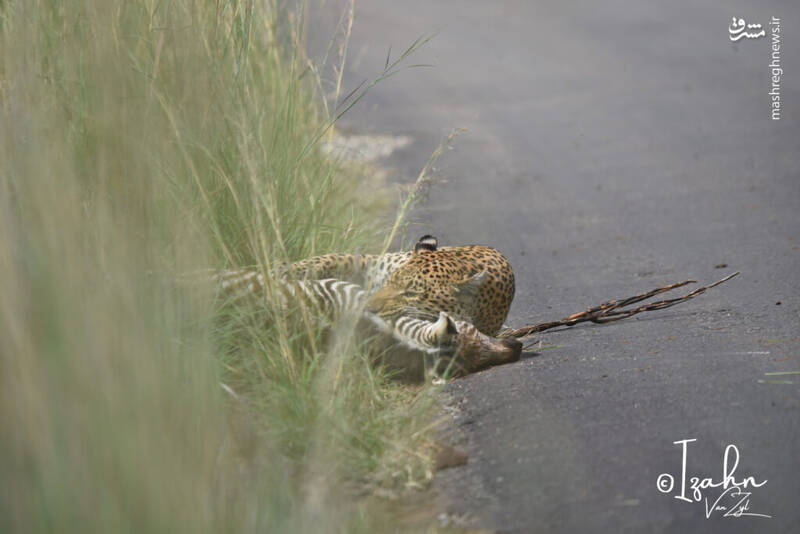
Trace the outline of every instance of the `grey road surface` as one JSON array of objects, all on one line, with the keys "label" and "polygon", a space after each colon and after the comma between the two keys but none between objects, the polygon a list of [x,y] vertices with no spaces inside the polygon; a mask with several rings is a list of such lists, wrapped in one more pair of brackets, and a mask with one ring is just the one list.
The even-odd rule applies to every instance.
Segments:
[{"label": "grey road surface", "polygon": [[[436,485],[446,511],[470,525],[506,532],[800,532],[800,240],[800,3],[707,0],[703,2],[578,2],[371,0],[357,3],[346,88],[381,71],[390,47],[395,55],[419,36],[438,30],[436,37],[410,61],[435,65],[406,71],[377,86],[344,120],[357,131],[410,135],[416,140],[389,160],[403,175],[414,176],[450,128],[467,127],[440,164],[439,175],[448,181],[434,188],[427,206],[416,214],[416,234],[435,233],[443,244],[487,243],[508,255],[517,275],[517,294],[508,320],[513,325],[558,318],[597,303],[688,278],[711,282],[737,269],[742,275],[688,304],[606,326],[590,325],[542,335],[543,349],[517,363],[485,371],[447,386],[469,464],[439,473]],[[742,490],[707,487],[681,501],[682,447],[673,442],[696,438],[687,445],[686,476],[722,482],[725,449],[733,443],[740,458],[729,448],[729,473],[737,483],[749,477],[762,486]],[[771,17],[780,18],[781,120],[771,120]],[[734,16],[762,25],[767,36],[731,42],[728,29]],[[328,30],[338,8],[330,3],[313,14]],[[773,516],[722,517],[739,511]]]}]

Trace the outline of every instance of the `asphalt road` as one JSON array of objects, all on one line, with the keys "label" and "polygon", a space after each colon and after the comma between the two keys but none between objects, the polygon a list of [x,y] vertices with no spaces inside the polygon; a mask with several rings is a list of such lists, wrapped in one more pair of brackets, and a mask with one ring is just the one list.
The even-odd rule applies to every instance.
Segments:
[{"label": "asphalt road", "polygon": [[[442,244],[488,243],[507,254],[517,275],[517,293],[508,321],[515,325],[560,317],[597,303],[687,278],[709,283],[737,269],[741,276],[687,304],[608,326],[589,325],[542,335],[545,351],[448,385],[469,464],[440,473],[435,485],[448,512],[470,525],[510,532],[800,532],[800,374],[772,375],[800,370],[800,6],[797,2],[621,2],[562,2],[372,0],[357,3],[346,88],[381,71],[389,46],[396,53],[421,36],[437,29],[439,34],[410,62],[435,64],[433,68],[410,69],[379,85],[346,116],[345,123],[358,131],[411,135],[415,141],[390,159],[401,175],[414,176],[450,128],[468,127],[442,161],[438,173],[448,181],[433,188],[427,207],[417,212],[416,234],[435,233]],[[749,511],[773,517],[721,517],[743,498],[727,494],[708,520],[703,497],[715,502],[722,488],[703,489],[700,502],[679,501],[682,458],[678,440],[689,439],[686,475],[722,481],[725,447],[734,443],[740,456],[733,478],[752,477],[763,486],[749,489]],[[781,19],[781,121],[770,120],[771,17]],[[764,25],[767,37],[730,42],[728,28],[733,15]],[[312,15],[327,26],[337,8],[329,3]],[[663,472],[674,477],[674,491],[662,494],[656,483]]]}]

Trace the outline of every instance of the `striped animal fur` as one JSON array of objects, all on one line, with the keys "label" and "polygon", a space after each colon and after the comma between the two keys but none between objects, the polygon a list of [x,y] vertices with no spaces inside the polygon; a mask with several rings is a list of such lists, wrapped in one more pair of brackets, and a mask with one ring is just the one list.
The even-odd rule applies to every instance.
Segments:
[{"label": "striped animal fur", "polygon": [[[432,321],[411,317],[401,317],[392,324],[375,314],[364,310],[368,296],[365,290],[358,285],[336,279],[310,280],[291,280],[283,278],[273,281],[273,289],[282,307],[287,307],[290,303],[301,301],[306,305],[315,309],[331,320],[338,320],[349,314],[360,314],[374,329],[383,334],[392,336],[396,342],[406,346],[411,349],[430,353],[453,348],[457,331],[453,319],[442,311],[436,321]],[[221,292],[226,298],[234,300],[263,297],[266,291],[263,275],[256,271],[236,270],[217,274],[213,277],[219,284]]]}]

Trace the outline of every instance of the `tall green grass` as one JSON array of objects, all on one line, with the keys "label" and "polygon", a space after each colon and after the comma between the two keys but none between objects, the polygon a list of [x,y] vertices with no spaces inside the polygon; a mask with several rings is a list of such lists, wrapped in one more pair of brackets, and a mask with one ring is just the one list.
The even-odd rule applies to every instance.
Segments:
[{"label": "tall green grass", "polygon": [[385,200],[356,195],[363,170],[326,158],[316,146],[338,111],[322,112],[314,75],[296,39],[300,32],[294,17],[271,1],[109,0],[0,0],[0,459],[0,531],[57,532],[347,532],[389,530],[356,496],[372,491],[416,486],[431,477],[424,447],[433,403],[430,389],[408,390],[391,384],[368,360],[347,330],[337,330],[332,346],[304,309],[275,314],[269,300],[249,308],[218,306],[212,284],[187,285],[178,282],[184,274],[206,268],[251,266],[269,275],[274,264],[331,251],[380,249],[378,210]]}]

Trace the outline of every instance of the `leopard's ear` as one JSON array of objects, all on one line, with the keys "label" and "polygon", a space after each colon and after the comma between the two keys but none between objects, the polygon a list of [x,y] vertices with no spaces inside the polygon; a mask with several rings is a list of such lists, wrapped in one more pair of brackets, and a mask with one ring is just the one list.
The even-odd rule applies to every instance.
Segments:
[{"label": "leopard's ear", "polygon": [[460,297],[469,298],[476,297],[479,293],[482,285],[488,276],[488,271],[483,271],[470,277],[463,281],[456,284],[457,292]]},{"label": "leopard's ear", "polygon": [[437,238],[431,235],[423,235],[418,241],[415,245],[414,250],[415,252],[419,252],[423,250],[430,251],[436,251],[438,246],[438,242]]}]

